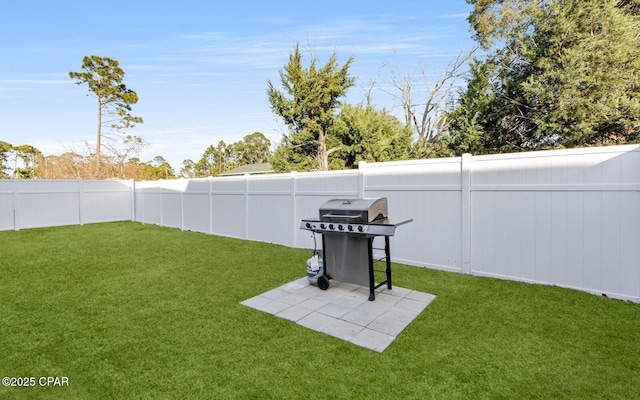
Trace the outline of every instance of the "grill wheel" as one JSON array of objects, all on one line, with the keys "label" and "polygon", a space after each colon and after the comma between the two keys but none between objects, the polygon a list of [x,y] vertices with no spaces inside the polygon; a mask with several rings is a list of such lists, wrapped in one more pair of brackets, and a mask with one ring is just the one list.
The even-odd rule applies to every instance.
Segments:
[{"label": "grill wheel", "polygon": [[317,286],[322,290],[326,290],[329,288],[330,282],[329,284],[329,280],[326,276],[322,276],[318,278],[317,282]]}]

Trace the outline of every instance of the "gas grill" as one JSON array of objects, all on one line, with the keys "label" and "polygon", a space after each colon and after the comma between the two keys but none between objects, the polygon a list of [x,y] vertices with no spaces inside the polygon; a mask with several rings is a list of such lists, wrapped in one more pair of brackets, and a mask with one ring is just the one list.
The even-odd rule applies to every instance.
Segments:
[{"label": "gas grill", "polygon": [[[299,228],[322,234],[322,257],[325,270],[325,276],[318,279],[318,286],[322,289],[328,289],[330,279],[369,287],[369,301],[375,301],[375,289],[386,284],[388,289],[392,289],[392,280],[389,237],[394,235],[397,226],[411,222],[413,219],[401,220],[392,220],[388,218],[387,198],[333,199],[326,202],[319,208],[319,219],[303,219]],[[384,250],[384,256],[374,260],[374,241],[375,237],[384,237],[384,248],[376,248],[375,250]],[[375,284],[375,272],[385,272],[385,278],[381,283]],[[375,261],[385,261],[385,270],[374,270]]]}]

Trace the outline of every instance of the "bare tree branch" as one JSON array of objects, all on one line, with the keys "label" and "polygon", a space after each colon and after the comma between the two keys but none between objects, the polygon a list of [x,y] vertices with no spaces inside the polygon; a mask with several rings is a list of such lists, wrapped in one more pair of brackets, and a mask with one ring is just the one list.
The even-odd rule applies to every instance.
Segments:
[{"label": "bare tree branch", "polygon": [[463,68],[476,50],[476,48],[465,54],[460,53],[456,59],[448,65],[441,77],[431,84],[426,71],[423,67],[420,72],[420,78],[426,89],[424,100],[420,101],[415,93],[416,79],[412,74],[400,76],[396,70],[392,69],[391,84],[395,90],[388,93],[397,99],[401,104],[405,117],[405,122],[411,126],[419,141],[427,144],[432,143],[438,139],[442,132],[446,130],[447,126],[446,112],[449,106],[449,101],[457,79],[461,77],[465,72]]}]

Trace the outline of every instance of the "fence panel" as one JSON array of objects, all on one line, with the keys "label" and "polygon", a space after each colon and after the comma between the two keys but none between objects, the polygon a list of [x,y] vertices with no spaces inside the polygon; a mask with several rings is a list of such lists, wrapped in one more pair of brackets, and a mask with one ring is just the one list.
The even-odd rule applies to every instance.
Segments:
[{"label": "fence panel", "polygon": [[391,238],[392,257],[397,261],[414,265],[432,267],[460,272],[462,267],[461,252],[461,158],[449,158],[437,160],[425,160],[391,163],[364,164],[363,168],[364,192],[365,197],[387,197],[390,217],[397,220],[414,219],[411,223],[399,227],[396,231],[396,235]]},{"label": "fence panel", "polygon": [[617,147],[528,153],[497,156],[474,157],[471,180],[472,228],[472,273],[540,283],[553,284],[621,297],[639,298],[640,294],[640,272],[637,241],[640,237],[639,193],[640,154],[637,147]]},{"label": "fence panel", "polygon": [[212,234],[241,238],[247,239],[247,208],[246,179],[242,177],[227,177],[212,180],[211,198]]},{"label": "fence panel", "polygon": [[197,179],[187,181],[187,184],[182,195],[182,209],[183,217],[182,226],[184,230],[197,231],[195,232],[211,233],[211,179]]},{"label": "fence panel", "polygon": [[15,184],[13,180],[0,180],[0,230],[11,230],[15,229],[15,225],[14,221],[15,215],[15,211],[14,200],[16,195],[15,192]]},{"label": "fence panel", "polygon": [[292,179],[290,175],[270,175],[260,179],[252,179],[247,181],[247,189],[248,203],[247,216],[248,220],[247,233],[247,239],[293,246],[293,220],[295,213],[292,195]]},{"label": "fence panel", "polygon": [[133,211],[132,207],[133,195],[133,181],[80,181],[81,198],[81,208],[80,213],[81,219],[81,223],[93,223],[117,221],[129,220],[133,220]]},{"label": "fence panel", "polygon": [[36,181],[0,180],[0,230],[132,219],[140,222],[304,248],[320,247],[308,231],[299,229],[300,219],[318,216],[318,209],[326,201],[333,198],[388,197],[390,218],[398,219],[413,218],[412,223],[399,227],[391,241],[393,260],[407,264],[494,277],[563,286],[640,302],[640,145],[621,146],[499,155],[368,164],[363,162],[358,170],[146,182],[100,181]]},{"label": "fence panel", "polygon": [[142,223],[148,223],[162,225],[162,187],[156,182],[141,182],[136,184],[135,208],[135,220]]},{"label": "fence panel", "polygon": [[16,229],[80,224],[80,205],[78,181],[29,181],[31,182],[16,180],[17,201],[19,205],[16,209]]},{"label": "fence panel", "polygon": [[0,180],[0,230],[44,227],[127,220],[131,220],[133,215],[133,181],[31,180]]},{"label": "fence panel", "polygon": [[182,202],[183,193],[188,184],[188,180],[171,180],[167,181],[161,181],[161,213],[162,225],[170,227],[183,228],[183,222],[184,206]]}]

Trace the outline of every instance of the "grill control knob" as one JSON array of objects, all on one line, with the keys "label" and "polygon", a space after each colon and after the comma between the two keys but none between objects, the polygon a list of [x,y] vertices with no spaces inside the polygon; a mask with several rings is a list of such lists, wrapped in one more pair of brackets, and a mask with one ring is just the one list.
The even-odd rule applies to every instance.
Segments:
[{"label": "grill control knob", "polygon": [[307,222],[306,225],[307,228],[311,228],[311,224]]},{"label": "grill control knob", "polygon": [[353,229],[354,229],[352,225],[348,225],[348,229],[349,231],[353,231]]},{"label": "grill control knob", "polygon": [[327,226],[323,223],[320,224],[321,229],[325,229],[326,227]]},{"label": "grill control knob", "polygon": [[363,232],[364,230],[364,228],[361,224],[359,227],[358,225],[358,230],[359,232]]},{"label": "grill control knob", "polygon": [[334,229],[334,225],[333,224],[329,224],[329,229],[333,230]]},{"label": "grill control knob", "polygon": [[338,224],[338,228],[340,231],[344,230],[344,227],[341,223],[339,226]]}]

